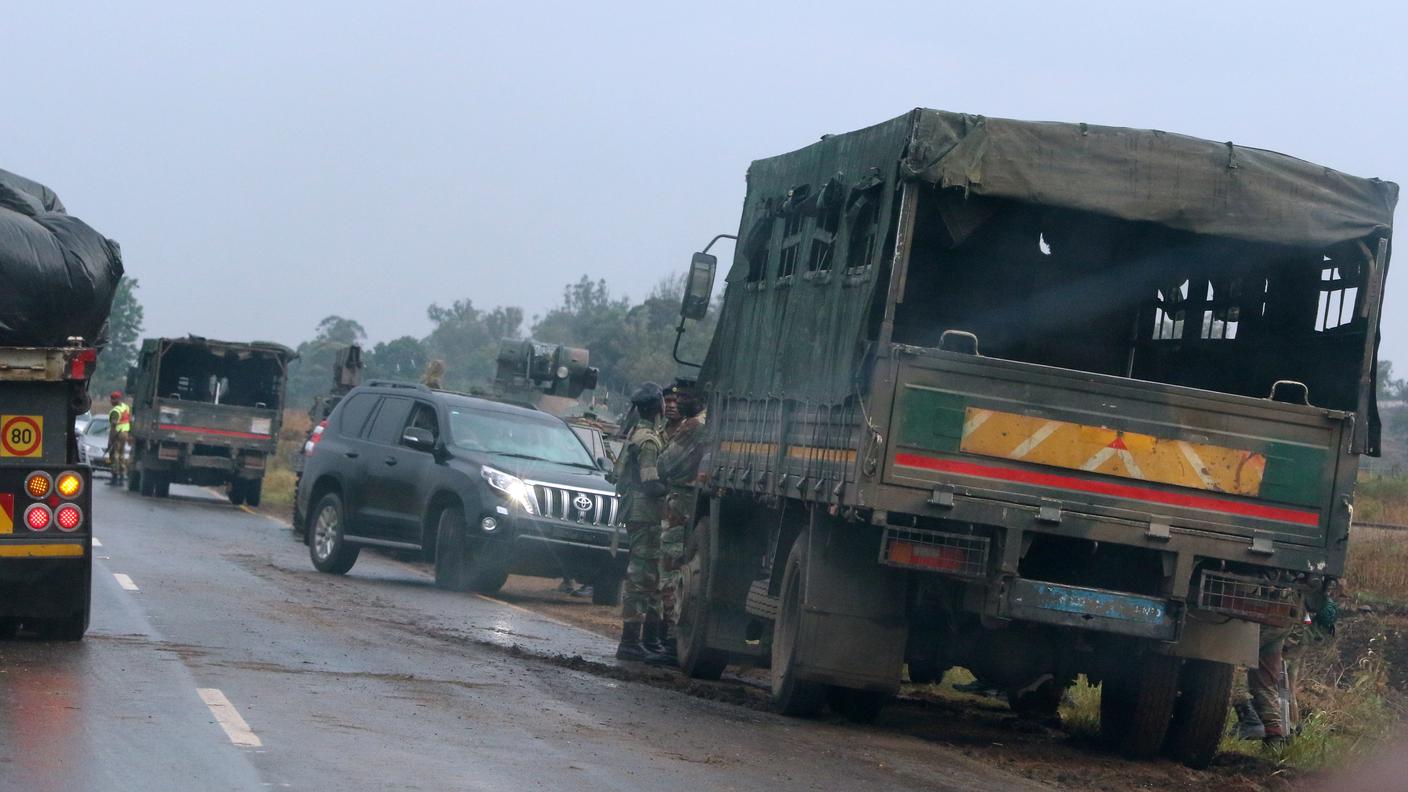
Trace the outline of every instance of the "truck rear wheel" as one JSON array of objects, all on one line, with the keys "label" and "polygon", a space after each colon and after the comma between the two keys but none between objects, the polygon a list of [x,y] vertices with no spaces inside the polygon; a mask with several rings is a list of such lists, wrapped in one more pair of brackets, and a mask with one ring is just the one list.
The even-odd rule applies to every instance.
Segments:
[{"label": "truck rear wheel", "polygon": [[780,607],[774,626],[771,660],[772,699],[781,714],[802,717],[813,717],[819,712],[826,700],[827,685],[800,679],[797,674],[799,659],[799,636],[802,614],[802,583],[804,575],[804,557],[809,536],[804,530],[794,542],[788,556],[782,582]]},{"label": "truck rear wheel", "polygon": [[82,639],[88,626],[89,615],[86,610],[66,617],[52,618],[39,621],[36,630],[42,640],[66,641],[78,641]]},{"label": "truck rear wheel", "polygon": [[1179,677],[1179,694],[1164,748],[1166,755],[1195,769],[1205,769],[1216,755],[1224,731],[1233,682],[1234,669],[1232,665],[1205,660],[1190,659],[1185,661]]},{"label": "truck rear wheel", "polygon": [[262,497],[262,479],[253,479],[246,482],[245,496],[246,504],[252,507],[259,507]]},{"label": "truck rear wheel", "polygon": [[711,588],[709,583],[712,572],[712,532],[706,517],[696,524],[694,536],[695,552],[683,567],[676,635],[680,666],[688,676],[699,679],[718,680],[728,665],[728,655],[707,645],[709,627]]},{"label": "truck rear wheel", "polygon": [[169,497],[170,491],[170,478],[166,475],[152,475],[153,480],[152,484],[155,496],[159,498],[164,498]]},{"label": "truck rear wheel", "polygon": [[135,467],[128,472],[127,476],[126,485],[128,490],[134,492],[138,492],[141,485],[142,475],[140,470]]},{"label": "truck rear wheel", "polygon": [[862,690],[832,686],[828,695],[828,702],[832,709],[852,722],[867,724],[874,721],[893,697],[889,692]]},{"label": "truck rear wheel", "polygon": [[1112,674],[1103,679],[1101,695],[1101,734],[1105,741],[1130,758],[1145,759],[1155,756],[1163,744],[1173,715],[1179,680],[1180,658],[1147,653],[1135,667],[1122,673]]},{"label": "truck rear wheel", "polygon": [[227,497],[230,503],[236,507],[241,506],[245,503],[246,497],[245,482],[241,479],[236,478],[231,480],[227,493]]}]

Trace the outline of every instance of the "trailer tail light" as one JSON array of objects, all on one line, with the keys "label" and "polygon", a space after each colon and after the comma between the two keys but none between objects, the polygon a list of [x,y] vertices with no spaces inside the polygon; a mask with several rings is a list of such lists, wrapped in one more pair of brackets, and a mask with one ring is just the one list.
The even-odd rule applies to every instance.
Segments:
[{"label": "trailer tail light", "polygon": [[55,484],[55,488],[59,496],[65,499],[73,499],[82,493],[83,487],[83,478],[75,472],[67,471],[60,474],[56,479]]},{"label": "trailer tail light", "polygon": [[889,526],[886,530],[881,549],[880,562],[892,566],[939,572],[967,577],[986,577],[988,563],[989,539],[985,537],[921,529],[913,529]]},{"label": "trailer tail light", "polygon": [[74,380],[85,380],[90,377],[96,364],[97,350],[92,348],[85,348],[70,356],[67,362],[67,379]]},{"label": "trailer tail light", "polygon": [[307,456],[311,455],[320,441],[328,425],[328,421],[324,419],[314,428],[310,437],[303,448],[303,455]]},{"label": "trailer tail light", "polygon": [[53,521],[53,514],[48,506],[43,504],[31,504],[24,513],[24,523],[31,531],[42,531],[47,529]]},{"label": "trailer tail light", "polygon": [[49,473],[41,471],[36,471],[28,475],[25,484],[25,491],[31,498],[38,500],[47,497],[53,490],[53,480]]},{"label": "trailer tail light", "polygon": [[55,512],[54,520],[61,531],[68,532],[74,531],[83,524],[83,512],[79,507],[73,504],[65,504]]}]

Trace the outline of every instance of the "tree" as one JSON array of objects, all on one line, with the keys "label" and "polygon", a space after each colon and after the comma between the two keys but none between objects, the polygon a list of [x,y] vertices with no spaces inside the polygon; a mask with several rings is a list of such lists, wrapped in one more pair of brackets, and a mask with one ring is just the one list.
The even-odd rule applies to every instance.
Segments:
[{"label": "tree", "polygon": [[332,388],[332,368],[338,350],[355,343],[361,343],[365,338],[365,331],[358,321],[335,315],[324,318],[317,326],[315,339],[301,343],[297,348],[299,359],[290,364],[286,404],[293,405],[311,403],[314,398]]},{"label": "tree", "polygon": [[428,358],[437,358],[446,362],[445,387],[453,389],[466,390],[475,385],[489,381],[493,376],[499,341],[506,338],[522,338],[523,312],[521,308],[499,306],[487,312],[475,308],[469,299],[457,300],[448,307],[432,304],[427,310],[428,317],[435,326],[424,344]]},{"label": "tree", "polygon": [[1388,360],[1379,360],[1377,364],[1377,395],[1380,400],[1403,400],[1408,399],[1408,384],[1405,380],[1393,378],[1393,363]]},{"label": "tree", "polygon": [[106,345],[100,353],[96,370],[90,382],[90,394],[95,401],[104,400],[108,394],[115,390],[125,390],[126,378],[129,369],[136,364],[141,334],[144,328],[144,311],[136,295],[140,282],[134,278],[123,278],[118,284],[108,321]]},{"label": "tree", "polygon": [[417,381],[423,372],[429,359],[424,342],[411,336],[403,336],[388,342],[379,343],[364,355],[365,379],[373,378],[406,381]]}]

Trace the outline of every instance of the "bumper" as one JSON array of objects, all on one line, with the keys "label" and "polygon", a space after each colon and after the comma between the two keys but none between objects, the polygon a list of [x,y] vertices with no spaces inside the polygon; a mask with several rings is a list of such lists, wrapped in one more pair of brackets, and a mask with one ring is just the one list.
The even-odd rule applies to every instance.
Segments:
[{"label": "bumper", "polygon": [[628,546],[625,527],[617,527],[615,544],[613,549],[613,529],[580,523],[519,515],[504,515],[496,512],[481,515],[480,519],[493,518],[498,524],[493,532],[480,532],[486,542],[485,550],[492,555],[500,555],[513,573],[552,576],[561,574],[562,568],[596,568],[613,565],[625,569]]},{"label": "bumper", "polygon": [[85,538],[73,541],[11,542],[0,544],[0,618],[51,618],[68,616],[86,609],[88,605],[91,555]]}]

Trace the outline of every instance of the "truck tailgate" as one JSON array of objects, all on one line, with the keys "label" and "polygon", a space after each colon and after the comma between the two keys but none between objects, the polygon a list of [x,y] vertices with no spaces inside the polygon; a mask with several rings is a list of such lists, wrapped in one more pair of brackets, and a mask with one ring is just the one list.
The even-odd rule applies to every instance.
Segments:
[{"label": "truck tailgate", "polygon": [[1255,538],[1263,534],[1276,541],[1316,547],[1326,546],[1343,440],[1352,427],[1352,416],[1341,412],[975,356],[926,350],[901,358],[884,477],[891,484],[931,488],[948,486],[977,495],[1021,502],[1057,501],[1062,509]]},{"label": "truck tailgate", "polygon": [[198,436],[203,443],[218,443],[229,441],[237,446],[273,442],[276,413],[272,410],[228,405],[218,405],[198,402],[162,399],[157,403],[157,424],[151,428],[163,435],[178,439],[192,440]]}]

